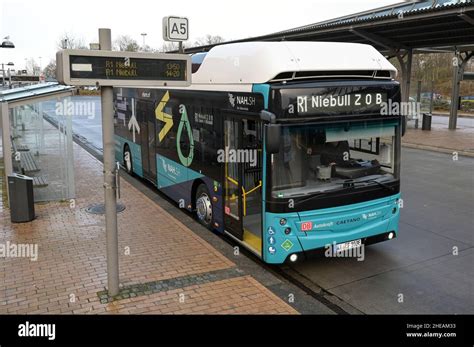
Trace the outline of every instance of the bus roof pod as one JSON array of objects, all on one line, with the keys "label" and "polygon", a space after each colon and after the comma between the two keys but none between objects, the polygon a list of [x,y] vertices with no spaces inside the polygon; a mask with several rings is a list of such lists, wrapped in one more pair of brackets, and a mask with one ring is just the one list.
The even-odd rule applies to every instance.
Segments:
[{"label": "bus roof pod", "polygon": [[[256,84],[279,80],[302,79],[306,77],[316,78],[320,71],[323,77],[332,77],[331,72],[338,77],[354,77],[377,78],[380,72],[385,72],[378,78],[393,79],[396,75],[397,70],[386,58],[370,45],[353,43],[317,42],[298,42],[282,41],[280,42],[250,42],[219,45],[211,49],[207,54],[197,72],[193,74],[193,84]],[[279,75],[285,78],[278,79]]]}]

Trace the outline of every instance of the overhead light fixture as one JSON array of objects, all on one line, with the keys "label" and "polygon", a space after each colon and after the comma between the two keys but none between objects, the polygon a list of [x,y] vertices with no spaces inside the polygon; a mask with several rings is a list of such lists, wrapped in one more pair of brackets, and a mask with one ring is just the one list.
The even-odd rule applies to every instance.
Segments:
[{"label": "overhead light fixture", "polygon": [[3,48],[15,48],[15,45],[9,40],[9,36],[6,36],[0,47]]}]

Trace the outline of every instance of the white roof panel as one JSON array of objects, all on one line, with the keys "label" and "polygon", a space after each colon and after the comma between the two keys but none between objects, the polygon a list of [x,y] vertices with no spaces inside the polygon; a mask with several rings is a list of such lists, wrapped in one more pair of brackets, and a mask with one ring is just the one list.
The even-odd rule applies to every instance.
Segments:
[{"label": "white roof panel", "polygon": [[192,75],[192,84],[242,84],[265,83],[273,79],[279,74],[285,72],[326,71],[390,71],[394,77],[397,70],[386,58],[370,45],[351,43],[319,42],[296,42],[283,41],[279,42],[252,42],[225,44],[214,47],[209,51],[198,71]]}]

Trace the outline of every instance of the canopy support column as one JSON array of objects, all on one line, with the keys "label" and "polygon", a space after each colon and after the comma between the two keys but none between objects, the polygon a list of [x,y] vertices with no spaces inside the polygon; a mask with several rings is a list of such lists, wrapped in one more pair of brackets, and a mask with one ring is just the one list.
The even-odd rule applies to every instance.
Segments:
[{"label": "canopy support column", "polygon": [[453,78],[451,98],[451,104],[449,120],[449,130],[455,130],[457,126],[458,109],[460,105],[459,103],[460,83],[462,79],[465,67],[470,58],[473,56],[474,52],[466,52],[463,54],[456,51],[455,56],[453,59]]}]

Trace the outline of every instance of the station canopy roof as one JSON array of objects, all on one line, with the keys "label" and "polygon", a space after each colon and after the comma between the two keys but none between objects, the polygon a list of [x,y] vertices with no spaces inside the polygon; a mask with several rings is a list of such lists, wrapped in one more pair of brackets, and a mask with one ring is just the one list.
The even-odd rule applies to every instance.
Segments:
[{"label": "station canopy roof", "polygon": [[[392,55],[396,52],[411,49],[420,52],[453,51],[472,51],[474,47],[474,0],[426,0],[420,1],[405,2],[355,14],[266,35],[231,41],[225,43],[256,41],[308,41],[349,42],[370,44],[386,55]],[[202,52],[210,49],[215,45],[187,48],[187,53]]]},{"label": "station canopy roof", "polygon": [[0,103],[7,102],[12,106],[16,106],[19,104],[25,104],[37,102],[42,100],[71,95],[75,89],[75,87],[62,85],[52,82],[42,83],[21,87],[16,87],[16,88],[0,90]]}]

